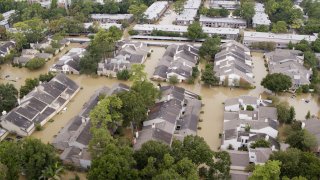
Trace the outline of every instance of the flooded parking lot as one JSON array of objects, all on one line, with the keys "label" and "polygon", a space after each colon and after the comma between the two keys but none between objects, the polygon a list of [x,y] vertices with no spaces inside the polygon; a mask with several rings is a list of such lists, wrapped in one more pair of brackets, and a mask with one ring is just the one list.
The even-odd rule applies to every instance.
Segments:
[{"label": "flooded parking lot", "polygon": [[[199,123],[200,130],[198,130],[198,135],[204,137],[204,138],[213,150],[217,150],[220,145],[219,135],[222,131],[223,125],[223,102],[229,98],[247,94],[255,96],[261,95],[266,98],[265,89],[260,84],[260,82],[267,73],[264,64],[263,55],[261,54],[253,53],[254,70],[255,78],[255,84],[256,88],[251,90],[246,90],[234,88],[216,87],[210,87],[202,86],[198,81],[193,85],[181,84],[177,85],[183,87],[188,90],[201,95],[204,106],[203,109],[204,113],[199,116],[203,121]],[[119,81],[115,79],[111,79],[104,77],[95,77],[84,75],[69,75],[69,77],[81,86],[81,90],[71,101],[67,106],[67,110],[58,114],[53,118],[54,122],[48,122],[45,126],[44,130],[33,133],[32,137],[38,138],[46,143],[52,141],[55,136],[68,122],[72,118],[79,113],[84,104],[96,90],[103,86],[107,86],[110,87]],[[1,65],[1,76],[10,75],[10,78],[4,79],[0,79],[0,83],[12,83],[18,88],[23,85],[26,78],[31,78],[38,77],[40,74],[47,73],[48,69],[58,58],[55,59],[48,62],[45,67],[37,71],[30,71],[24,68],[15,68],[10,65]],[[303,120],[309,109],[312,115],[319,115],[319,106],[318,97],[307,94],[298,96],[292,99],[290,94],[286,94],[279,96],[281,100],[286,101],[296,109],[297,119]],[[165,47],[156,47],[152,46],[153,54],[145,61],[146,71],[150,79],[159,60],[163,55],[165,51]],[[304,102],[307,98],[310,102],[308,103]],[[130,84],[130,82],[126,82],[125,83]],[[76,44],[71,46],[77,46]],[[12,81],[13,79],[17,82]]]}]

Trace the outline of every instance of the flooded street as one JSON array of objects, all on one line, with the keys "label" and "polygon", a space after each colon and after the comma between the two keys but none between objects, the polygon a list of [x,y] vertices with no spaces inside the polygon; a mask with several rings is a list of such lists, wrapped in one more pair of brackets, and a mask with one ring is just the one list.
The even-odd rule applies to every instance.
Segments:
[{"label": "flooded street", "polygon": [[[236,88],[214,87],[209,88],[200,84],[198,79],[194,85],[181,84],[177,85],[202,96],[203,108],[204,113],[200,115],[201,122],[199,122],[199,126],[198,135],[203,137],[213,150],[218,150],[220,143],[219,134],[222,133],[223,125],[223,103],[226,99],[243,95],[249,95],[266,97],[265,89],[260,84],[260,83],[267,73],[266,69],[264,65],[263,55],[258,53],[253,53],[254,68],[253,69],[256,89],[246,90]],[[73,117],[79,113],[85,103],[95,91],[103,86],[111,87],[120,81],[104,77],[95,77],[84,75],[69,75],[69,77],[82,87],[78,94],[75,96],[67,106],[67,111],[60,113],[53,118],[54,122],[49,122],[44,126],[44,130],[33,133],[32,136],[41,140],[46,143],[51,142],[58,133]],[[18,88],[23,84],[26,78],[34,78],[39,76],[39,74],[47,73],[48,69],[64,52],[58,55],[55,59],[48,62],[45,67],[37,71],[30,71],[24,68],[15,68],[10,65],[1,65],[1,78],[7,75],[11,76],[7,79],[0,79],[0,83],[12,83]],[[279,96],[281,100],[286,101],[295,108],[298,120],[303,120],[309,109],[312,115],[319,115],[319,104],[317,96],[307,95],[301,95],[292,99],[290,94],[285,94],[280,96]],[[151,46],[152,52],[151,56],[145,61],[145,70],[148,75],[148,78],[152,77],[155,68],[159,60],[163,55],[166,49],[163,47],[159,47]],[[69,172],[68,177],[72,178],[74,172]],[[80,44],[72,44],[69,48],[78,46]],[[304,102],[307,99],[311,101],[308,103]],[[130,84],[130,82],[126,82],[125,83]],[[16,82],[10,81],[15,80]]]}]

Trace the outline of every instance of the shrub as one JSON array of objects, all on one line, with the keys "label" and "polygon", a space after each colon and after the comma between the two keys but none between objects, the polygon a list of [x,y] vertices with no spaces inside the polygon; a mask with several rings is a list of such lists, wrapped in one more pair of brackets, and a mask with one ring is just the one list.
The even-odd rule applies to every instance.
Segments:
[{"label": "shrub", "polygon": [[179,81],[177,77],[178,76],[171,76],[169,79],[169,83],[173,85],[177,84]]},{"label": "shrub", "polygon": [[43,127],[38,123],[36,123],[35,126],[35,130],[38,131],[42,131],[43,129]]},{"label": "shrub", "polygon": [[249,111],[253,111],[254,109],[251,105],[247,105],[246,110]]},{"label": "shrub", "polygon": [[118,72],[117,73],[117,79],[120,80],[128,80],[130,77],[130,72],[126,69],[123,70]]},{"label": "shrub", "polygon": [[44,66],[45,64],[45,59],[41,58],[35,58],[31,59],[31,60],[27,62],[25,66],[29,69],[31,70],[35,70],[40,68]]},{"label": "shrub", "polygon": [[138,31],[137,31],[130,29],[128,32],[129,35],[138,35],[139,34]]}]

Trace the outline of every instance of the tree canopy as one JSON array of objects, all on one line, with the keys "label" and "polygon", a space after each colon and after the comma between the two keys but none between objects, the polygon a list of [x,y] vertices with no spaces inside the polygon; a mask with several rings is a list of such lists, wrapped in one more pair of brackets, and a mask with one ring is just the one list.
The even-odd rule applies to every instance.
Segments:
[{"label": "tree canopy", "polygon": [[319,158],[315,156],[315,154],[308,152],[303,152],[297,149],[291,148],[287,149],[289,150],[275,152],[270,156],[270,160],[276,160],[281,162],[280,166],[281,170],[280,177],[285,177],[292,178],[301,176],[306,178],[309,179],[317,179],[320,175],[320,160]]},{"label": "tree canopy", "polygon": [[208,37],[202,44],[202,45],[199,50],[199,54],[201,57],[208,58],[209,60],[213,59],[215,55],[220,49],[220,45],[221,41],[220,37]]},{"label": "tree canopy", "polygon": [[280,168],[281,162],[276,160],[272,160],[274,161],[268,161],[263,165],[257,165],[255,166],[255,170],[253,171],[252,176],[249,177],[249,180],[256,180],[267,179],[280,180],[280,176],[279,178],[280,172]]},{"label": "tree canopy", "polygon": [[205,85],[213,86],[218,84],[219,82],[218,76],[217,78],[215,75],[215,71],[214,73],[213,68],[211,64],[207,64],[205,67],[205,68],[202,73],[201,77],[201,81],[203,81]]},{"label": "tree canopy", "polygon": [[41,58],[34,58],[30,60],[25,64],[25,67],[31,70],[34,70],[39,69],[44,66],[46,62],[45,59]]},{"label": "tree canopy", "polygon": [[281,92],[287,90],[292,86],[292,82],[290,77],[281,73],[272,73],[274,74],[269,74],[264,78],[263,79],[261,83],[262,86],[276,93]]},{"label": "tree canopy", "polygon": [[0,113],[4,112],[2,111],[6,111],[8,112],[12,109],[17,105],[17,101],[18,91],[12,84],[0,84]]},{"label": "tree canopy", "polygon": [[199,22],[193,22],[193,23],[189,25],[187,30],[187,34],[186,34],[189,39],[193,40],[200,39],[205,37],[205,34],[204,34],[201,26]]}]

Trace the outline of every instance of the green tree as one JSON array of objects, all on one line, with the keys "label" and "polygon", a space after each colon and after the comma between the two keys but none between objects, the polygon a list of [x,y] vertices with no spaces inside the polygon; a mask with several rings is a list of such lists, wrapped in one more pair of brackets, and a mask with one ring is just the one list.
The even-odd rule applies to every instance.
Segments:
[{"label": "green tree", "polygon": [[7,171],[6,172],[6,179],[11,180],[16,180],[19,178],[19,174],[21,167],[21,148],[19,144],[15,142],[1,142],[0,145],[0,163],[6,166]]},{"label": "green tree", "polygon": [[118,80],[128,80],[130,77],[130,72],[126,69],[123,70],[118,72],[117,73],[116,75]]},{"label": "green tree", "polygon": [[121,107],[122,109],[123,103],[119,97],[115,96],[109,96],[101,100],[98,105],[97,105],[91,110],[90,115],[90,120],[93,128],[99,128],[108,129],[108,126],[111,130],[112,129],[118,126],[116,125],[121,125],[122,121],[122,115],[120,112]]},{"label": "green tree", "polygon": [[88,179],[90,180],[103,179],[137,179],[138,175],[138,174],[137,170],[133,167],[135,167],[136,163],[133,157],[133,149],[127,146],[120,146],[113,143],[110,143],[105,147],[103,152],[100,156],[93,159],[91,167],[88,173]]},{"label": "green tree", "polygon": [[138,169],[142,169],[146,167],[148,165],[148,161],[150,161],[150,157],[155,158],[152,160],[156,169],[158,169],[160,168],[160,164],[163,162],[163,158],[165,154],[169,154],[170,153],[170,149],[167,145],[160,142],[154,141],[149,141],[145,143],[144,143],[139,150],[135,151],[134,155],[134,159],[136,160]]},{"label": "green tree", "polygon": [[306,117],[305,115],[306,120],[311,118],[310,110],[309,110],[306,115]]},{"label": "green tree", "polygon": [[174,85],[178,83],[179,81],[178,77],[175,75],[173,77],[172,75],[169,79],[169,84]]},{"label": "green tree", "polygon": [[261,83],[262,86],[276,93],[281,92],[287,90],[292,86],[292,82],[290,77],[286,75],[279,73],[275,73],[273,74],[269,74],[264,78],[263,79]]},{"label": "green tree", "polygon": [[316,39],[317,40],[312,43],[312,47],[314,51],[319,53],[320,51],[320,38],[319,37]]},{"label": "green tree", "polygon": [[26,37],[28,42],[33,43],[39,42],[44,37],[45,25],[42,19],[38,18],[34,18],[34,19],[27,20],[22,22],[19,22],[15,24],[14,25],[15,28],[23,33]]},{"label": "green tree", "polygon": [[293,121],[295,117],[295,111],[293,107],[288,107],[287,103],[281,103],[277,105],[276,105],[278,117],[278,121],[281,123],[291,124]]},{"label": "green tree", "polygon": [[39,80],[37,78],[33,79],[27,78],[25,81],[25,85],[21,86],[20,89],[20,97],[23,97],[33,90],[35,87],[39,85]]},{"label": "green tree", "polygon": [[314,135],[310,134],[307,130],[298,130],[300,131],[295,131],[291,132],[287,138],[286,139],[286,144],[287,142],[290,146],[290,147],[299,149],[303,151],[309,151],[314,150],[317,146],[317,141]]},{"label": "green tree", "polygon": [[46,62],[45,59],[41,58],[34,58],[30,60],[25,64],[25,67],[31,70],[34,70],[39,69],[44,66]]},{"label": "green tree", "polygon": [[8,112],[12,109],[17,105],[17,101],[18,91],[12,84],[0,84],[0,112],[6,111]]},{"label": "green tree", "polygon": [[7,174],[8,168],[4,165],[0,163],[0,180],[2,180],[9,179],[8,177],[7,179]]},{"label": "green tree", "polygon": [[280,177],[282,177],[286,176],[289,178],[299,177],[300,176],[305,177],[308,179],[317,179],[320,175],[320,160],[319,158],[315,156],[315,154],[308,152],[303,152],[297,149],[295,149],[289,148],[288,150],[275,152],[270,156],[270,160],[277,160],[281,162],[280,169],[281,167],[281,172]]},{"label": "green tree", "polygon": [[202,73],[201,77],[201,81],[203,81],[205,85],[213,86],[218,84],[219,83],[219,79],[215,76],[215,71],[214,73],[212,65],[209,64],[208,63]]},{"label": "green tree", "polygon": [[136,21],[137,20],[139,22],[140,22],[144,21],[145,17],[145,14],[144,13],[148,7],[144,4],[133,4],[132,6],[131,4],[128,10],[128,11],[131,15],[132,13]]},{"label": "green tree", "polygon": [[62,175],[64,168],[63,170],[63,166],[61,166],[57,161],[56,163],[52,165],[47,167],[43,170],[42,169],[42,174],[39,179],[46,179],[50,180],[48,179],[59,180],[61,177],[61,173]]},{"label": "green tree", "polygon": [[177,0],[174,4],[174,10],[177,14],[181,14],[183,12],[184,8],[184,0]]},{"label": "green tree", "polygon": [[121,92],[116,95],[122,100],[120,101],[125,102],[122,107],[120,111],[123,116],[123,121],[124,119],[123,125],[126,126],[130,125],[130,122],[132,122],[136,125],[140,126],[140,125],[143,121],[147,119],[147,113],[148,109],[144,101],[142,96],[136,92],[131,90],[132,91]]},{"label": "green tree", "polygon": [[23,141],[21,145],[22,145],[21,149],[22,153],[21,157],[22,161],[22,167],[25,171],[27,179],[37,179],[41,176],[42,172],[43,169],[44,171],[47,167],[51,167],[53,166],[58,162],[58,158],[52,146],[48,144],[44,144],[38,139],[30,139],[28,138]]},{"label": "green tree", "polygon": [[153,83],[146,81],[135,81],[131,87],[131,90],[135,92],[141,96],[143,100],[145,105],[149,108],[149,107],[153,106],[156,100],[156,99],[160,98],[160,92],[153,84]]},{"label": "green tree", "polygon": [[272,32],[275,33],[286,33],[287,31],[287,25],[285,21],[278,21],[272,25]]},{"label": "green tree", "polygon": [[135,82],[139,81],[143,81],[147,80],[147,74],[148,73],[144,72],[145,65],[143,64],[133,64],[131,67],[130,72],[130,76],[129,80]]},{"label": "green tree", "polygon": [[220,45],[221,41],[220,37],[216,36],[217,37],[210,37],[206,38],[206,39],[202,44],[202,45],[199,50],[199,54],[200,56],[205,58],[209,60],[213,59],[215,55],[220,49]]},{"label": "green tree", "polygon": [[250,0],[245,0],[241,2],[240,10],[240,14],[245,20],[246,18],[247,24],[248,26],[250,22],[255,13],[254,6],[254,2]]},{"label": "green tree", "polygon": [[259,32],[268,32],[269,30],[269,26],[265,25],[260,25],[256,27],[256,31]]},{"label": "green tree", "polygon": [[261,180],[259,179],[268,180],[266,179],[280,180],[279,174],[280,176],[280,170],[281,162],[279,161],[267,161],[265,165],[257,165],[255,166],[255,170],[253,171],[252,176],[249,177],[249,180]]},{"label": "green tree", "polygon": [[0,20],[1,22],[4,18],[2,14],[0,12]]},{"label": "green tree", "polygon": [[193,22],[193,23],[189,25],[187,30],[187,34],[186,34],[189,39],[193,40],[200,39],[205,37],[205,34],[204,34],[201,26],[199,22]]},{"label": "green tree", "polygon": [[22,33],[18,32],[16,33],[12,33],[9,35],[15,42],[15,46],[17,50],[20,50],[28,44],[26,36]]},{"label": "green tree", "polygon": [[253,142],[250,147],[256,149],[254,148],[264,147],[265,148],[270,147],[270,142],[269,142],[262,138],[260,138]]},{"label": "green tree", "polygon": [[304,54],[304,65],[311,68],[314,68],[318,66],[318,60],[314,52],[310,51],[305,51]]}]

